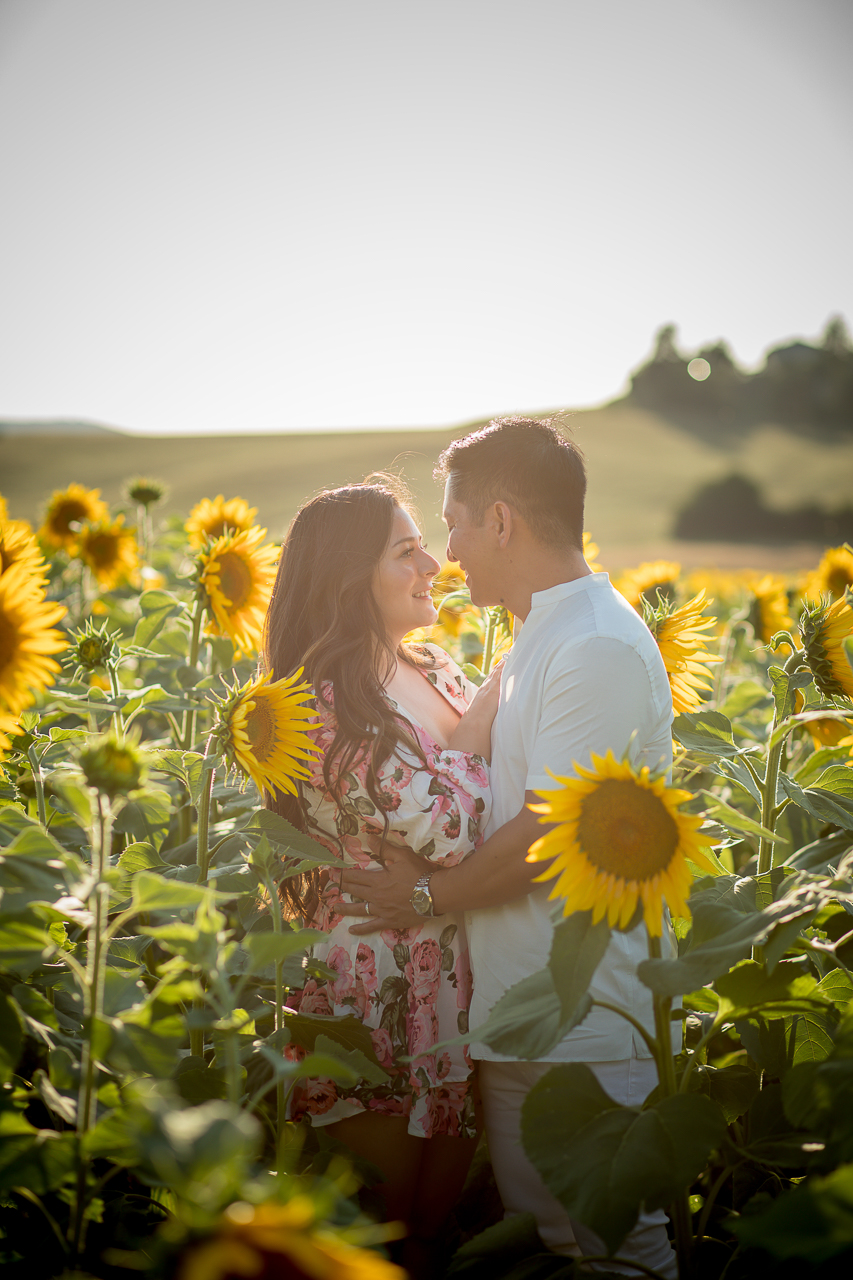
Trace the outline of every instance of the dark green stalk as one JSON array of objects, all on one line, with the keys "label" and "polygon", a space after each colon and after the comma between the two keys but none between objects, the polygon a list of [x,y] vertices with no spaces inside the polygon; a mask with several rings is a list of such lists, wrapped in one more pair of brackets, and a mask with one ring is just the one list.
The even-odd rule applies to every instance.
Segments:
[{"label": "dark green stalk", "polygon": [[[280,959],[275,962],[275,1032],[281,1032],[283,1025],[283,1006],[284,998],[283,967],[284,961]],[[285,1092],[283,1079],[277,1076],[276,1085],[276,1146],[277,1158],[285,1123]],[[265,886],[270,896],[273,927],[274,933],[281,934],[283,929],[281,905],[276,885],[270,877],[266,877]]]},{"label": "dark green stalk", "polygon": [[[769,749],[764,779],[762,785],[761,825],[772,833],[775,829],[775,825],[778,814],[776,808],[776,794],[780,767],[784,746],[784,738]],[[758,876],[765,874],[773,868],[773,842],[766,837],[762,836],[759,843],[758,860]],[[774,714],[771,729],[771,737],[780,723],[793,712],[794,693],[789,689],[782,705],[774,704]],[[802,662],[802,653],[794,649],[784,666],[785,674],[791,674]]]},{"label": "dark green stalk", "polygon": [[[117,671],[114,663],[109,663],[107,667],[110,683],[112,695],[117,702],[121,695],[121,689],[118,680]],[[120,711],[113,712],[113,727],[117,737],[123,733],[124,727],[123,717]]]},{"label": "dark green stalk", "polygon": [[[201,629],[206,607],[200,594],[196,600],[192,618],[192,626],[188,656],[188,665],[192,667],[196,666],[200,645]],[[178,747],[185,751],[191,750],[195,734],[196,712],[193,710],[184,712],[180,737]],[[179,843],[184,843],[191,837],[191,815],[189,805],[184,804],[179,814]]]},{"label": "dark green stalk", "polygon": [[45,827],[47,826],[47,818],[44,785],[44,781],[39,760],[35,750],[35,746],[33,743],[28,749],[28,758],[31,766],[32,774],[38,809],[39,822]]},{"label": "dark green stalk", "polygon": [[[199,871],[199,883],[204,885],[207,881],[209,868],[209,821],[212,789],[215,775],[215,769],[205,770],[202,782],[197,813],[197,864]],[[204,1050],[204,1028],[191,1028],[190,1033],[190,1051],[193,1056],[202,1057]],[[204,1008],[204,999],[196,996],[193,1001],[193,1010],[200,1010]],[[210,742],[208,742],[205,752],[206,757]]]},{"label": "dark green stalk", "polygon": [[484,647],[482,663],[483,677],[488,676],[491,669],[494,653],[497,624],[497,609],[487,609],[484,633]]},{"label": "dark green stalk", "polygon": [[93,868],[96,879],[89,903],[93,910],[93,921],[88,932],[86,973],[83,993],[85,1030],[81,1066],[81,1076],[77,1108],[78,1174],[75,1210],[71,1224],[72,1257],[77,1257],[82,1246],[85,1233],[86,1186],[89,1161],[82,1149],[83,1138],[95,1123],[97,1106],[95,1090],[95,1057],[92,1045],[97,1024],[103,1015],[109,898],[109,886],[106,879],[111,844],[112,814],[109,801],[99,793],[97,800],[97,820],[93,834]]},{"label": "dark green stalk", "polygon": [[[656,1037],[656,1058],[660,1088],[663,1096],[674,1096],[677,1092],[675,1065],[671,1047],[671,999],[653,992],[653,1003]],[[674,1231],[680,1280],[686,1280],[691,1272],[693,1242],[688,1194],[686,1189],[674,1199],[670,1208]],[[660,938],[648,935],[649,956],[652,960],[661,958]]]}]

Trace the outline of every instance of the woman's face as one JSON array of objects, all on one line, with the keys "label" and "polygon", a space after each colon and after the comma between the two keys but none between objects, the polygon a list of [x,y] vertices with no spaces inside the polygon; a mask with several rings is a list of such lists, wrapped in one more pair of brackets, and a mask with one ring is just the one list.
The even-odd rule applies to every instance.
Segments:
[{"label": "woman's face", "polygon": [[396,508],[389,542],[374,572],[372,587],[374,598],[383,618],[389,640],[395,648],[408,632],[416,628],[429,626],[436,621],[438,615],[431,598],[431,583],[440,567],[439,562],[427,552],[423,545],[420,533],[411,516],[400,508]]}]

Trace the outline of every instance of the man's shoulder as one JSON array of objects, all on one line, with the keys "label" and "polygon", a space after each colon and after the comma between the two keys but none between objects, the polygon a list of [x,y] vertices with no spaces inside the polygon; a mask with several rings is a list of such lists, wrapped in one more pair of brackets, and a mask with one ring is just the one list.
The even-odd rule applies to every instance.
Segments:
[{"label": "man's shoulder", "polygon": [[649,630],[640,616],[621,594],[607,581],[599,582],[579,599],[570,597],[558,603],[552,614],[543,639],[548,647],[558,651],[607,642],[625,645],[638,651],[652,653],[657,647]]}]

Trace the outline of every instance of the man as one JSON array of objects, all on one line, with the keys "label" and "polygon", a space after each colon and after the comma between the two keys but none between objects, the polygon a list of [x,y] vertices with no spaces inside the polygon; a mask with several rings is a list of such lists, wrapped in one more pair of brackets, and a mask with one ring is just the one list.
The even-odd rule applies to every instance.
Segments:
[{"label": "man", "polygon": [[[370,902],[371,919],[352,932],[412,927],[421,915],[465,912],[474,982],[470,1019],[472,1057],[479,1059],[487,1137],[496,1179],[507,1213],[534,1212],[543,1241],[555,1251],[572,1255],[604,1253],[600,1240],[580,1224],[574,1223],[546,1189],[520,1146],[520,1109],[527,1091],[555,1062],[587,1062],[611,1097],[628,1106],[641,1103],[657,1082],[655,1066],[641,1037],[624,1018],[598,1006],[541,1062],[512,1061],[476,1042],[476,1031],[499,998],[519,981],[547,966],[553,927],[547,886],[531,883],[543,866],[525,862],[527,851],[544,829],[527,806],[555,784],[547,771],[568,777],[610,748],[619,759],[630,745],[635,765],[670,765],[672,705],[667,676],[656,643],[637,614],[611,586],[606,573],[592,574],[583,557],[583,514],[586,480],[580,452],[551,423],[510,417],[452,443],[440,458],[437,474],[446,479],[444,517],[449,530],[447,555],[464,569],[473,603],[483,606],[504,605],[522,625],[501,674],[501,703],[492,728],[492,813],[483,845],[455,868],[438,868],[423,876],[424,861],[404,851],[391,851],[384,872],[345,872],[342,888]],[[652,998],[636,977],[636,965],[649,954],[643,925],[627,933],[614,933],[590,988],[593,998],[621,1006],[653,1031]],[[662,1213],[643,1215],[619,1252],[669,1276],[677,1273]]]}]

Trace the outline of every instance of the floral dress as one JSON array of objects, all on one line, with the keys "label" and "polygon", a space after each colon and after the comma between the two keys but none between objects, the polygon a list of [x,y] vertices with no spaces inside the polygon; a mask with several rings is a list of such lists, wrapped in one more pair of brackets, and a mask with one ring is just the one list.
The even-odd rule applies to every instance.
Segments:
[{"label": "floral dress", "polygon": [[[310,925],[328,932],[328,940],[314,947],[314,955],[337,975],[327,980],[310,979],[288,1002],[303,1013],[357,1016],[369,1029],[377,1057],[390,1079],[377,1086],[362,1080],[348,1088],[323,1077],[310,1080],[295,1094],[292,1115],[322,1126],[366,1110],[408,1117],[408,1132],[421,1137],[440,1135],[474,1136],[474,1122],[468,1049],[459,1045],[435,1051],[432,1046],[467,1032],[472,980],[463,918],[450,915],[429,918],[407,931],[390,930],[360,938],[348,932],[354,920],[336,913],[336,905],[353,898],[341,894],[334,871],[325,882]],[[400,745],[379,773],[379,789],[392,835],[406,842],[429,866],[454,866],[481,843],[491,804],[487,766],[480,755],[442,748],[394,699],[389,700],[410,722],[427,764]],[[367,760],[362,760],[343,776],[343,794],[340,803],[324,787],[321,755],[303,789],[310,833],[340,858],[343,867],[381,867],[368,839],[382,834],[385,821],[366,790]],[[436,646],[421,647],[446,665],[422,673],[461,714],[476,690],[453,661]],[[323,754],[330,748],[335,731],[333,712],[318,706],[319,724],[308,729]],[[333,706],[334,690],[327,684],[323,693]]]}]

